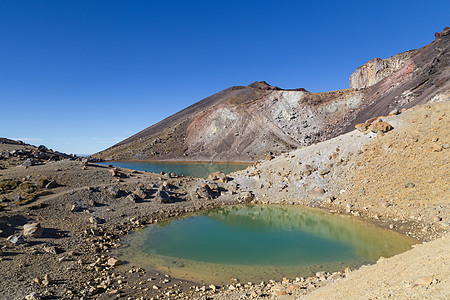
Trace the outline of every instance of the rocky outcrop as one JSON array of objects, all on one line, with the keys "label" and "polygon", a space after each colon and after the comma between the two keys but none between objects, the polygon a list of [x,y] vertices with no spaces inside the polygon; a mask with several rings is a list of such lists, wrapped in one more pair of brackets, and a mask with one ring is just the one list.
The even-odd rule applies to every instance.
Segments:
[{"label": "rocky outcrop", "polygon": [[350,85],[350,88],[357,89],[365,88],[373,85],[392,74],[393,72],[397,71],[404,66],[405,62],[409,60],[411,57],[417,53],[417,50],[412,50],[397,54],[387,59],[375,58],[356,69],[354,73],[350,77],[349,81]]}]

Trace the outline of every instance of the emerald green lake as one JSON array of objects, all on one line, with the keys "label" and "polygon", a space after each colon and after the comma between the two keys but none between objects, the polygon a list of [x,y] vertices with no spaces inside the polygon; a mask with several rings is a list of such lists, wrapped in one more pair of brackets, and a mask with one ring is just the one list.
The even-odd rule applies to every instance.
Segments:
[{"label": "emerald green lake", "polygon": [[118,167],[150,172],[157,173],[163,172],[168,173],[174,173],[178,175],[193,176],[203,178],[214,172],[220,171],[226,174],[247,168],[249,164],[243,163],[221,163],[191,162],[155,162],[123,161],[118,162],[102,162],[99,164],[107,165],[111,165]]},{"label": "emerald green lake", "polygon": [[354,268],[364,264],[376,262],[380,256],[389,257],[410,249],[417,241],[408,237],[347,216],[335,215],[320,210],[293,206],[269,205],[241,205],[215,209],[195,215],[163,222],[133,233],[121,240],[125,246],[116,253],[121,259],[136,265],[153,268],[179,278],[208,283],[229,283],[230,278],[237,278],[242,281],[259,281],[287,277],[310,276],[319,271],[333,271],[342,270],[347,266]]}]

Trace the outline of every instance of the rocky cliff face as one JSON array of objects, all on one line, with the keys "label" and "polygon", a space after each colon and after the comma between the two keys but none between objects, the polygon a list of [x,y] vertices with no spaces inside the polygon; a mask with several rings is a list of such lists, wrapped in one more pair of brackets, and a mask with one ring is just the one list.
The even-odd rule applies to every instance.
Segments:
[{"label": "rocky cliff face", "polygon": [[350,85],[350,88],[357,89],[365,88],[373,85],[392,74],[393,72],[397,71],[403,67],[406,61],[416,54],[417,50],[411,50],[393,56],[387,59],[375,58],[371,60],[365,64],[356,69],[354,73],[350,77],[349,81]]},{"label": "rocky cliff face", "polygon": [[198,102],[150,127],[107,149],[93,156],[107,160],[174,160],[197,161],[253,161],[264,157],[271,152],[276,154],[329,139],[354,129],[355,124],[364,122],[372,117],[389,114],[392,110],[406,108],[433,101],[450,99],[450,29],[446,28],[441,32],[436,34],[436,40],[422,48],[398,54],[388,59],[375,59],[360,67],[350,76],[350,89],[321,93],[310,93],[304,89],[284,90],[263,82],[256,82],[246,86],[238,86],[229,88]]}]

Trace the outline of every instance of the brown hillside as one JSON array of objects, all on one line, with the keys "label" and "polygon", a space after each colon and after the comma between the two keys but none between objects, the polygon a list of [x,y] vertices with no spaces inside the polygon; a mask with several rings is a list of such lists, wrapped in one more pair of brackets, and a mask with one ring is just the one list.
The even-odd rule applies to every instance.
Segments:
[{"label": "brown hillside", "polygon": [[352,130],[355,124],[363,122],[375,116],[386,115],[395,109],[409,108],[415,105],[450,98],[450,59],[449,55],[450,29],[446,27],[443,32],[437,34],[434,41],[420,49],[404,52],[387,59],[375,59],[360,67],[350,77],[350,89],[321,93],[311,93],[303,89],[285,90],[270,85],[265,82],[256,82],[247,86],[231,87],[202,100],[109,148],[93,156],[107,160],[177,160],[200,161],[252,161],[262,158],[271,152],[279,153],[326,140]]}]

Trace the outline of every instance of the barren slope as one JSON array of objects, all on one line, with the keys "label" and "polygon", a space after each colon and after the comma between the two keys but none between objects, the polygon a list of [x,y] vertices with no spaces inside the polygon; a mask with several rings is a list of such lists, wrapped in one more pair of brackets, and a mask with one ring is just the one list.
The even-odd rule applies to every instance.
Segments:
[{"label": "barren slope", "polygon": [[252,161],[263,157],[270,152],[280,153],[328,139],[352,130],[354,125],[376,116],[388,114],[391,110],[411,107],[415,105],[450,97],[450,58],[449,54],[450,38],[450,29],[446,28],[443,32],[436,34],[436,40],[420,49],[404,52],[387,59],[375,59],[360,67],[350,77],[350,89],[323,93],[311,93],[302,89],[285,91],[264,82],[256,82],[248,86],[241,86],[229,88],[198,102],[94,156],[107,160],[137,160]]}]

